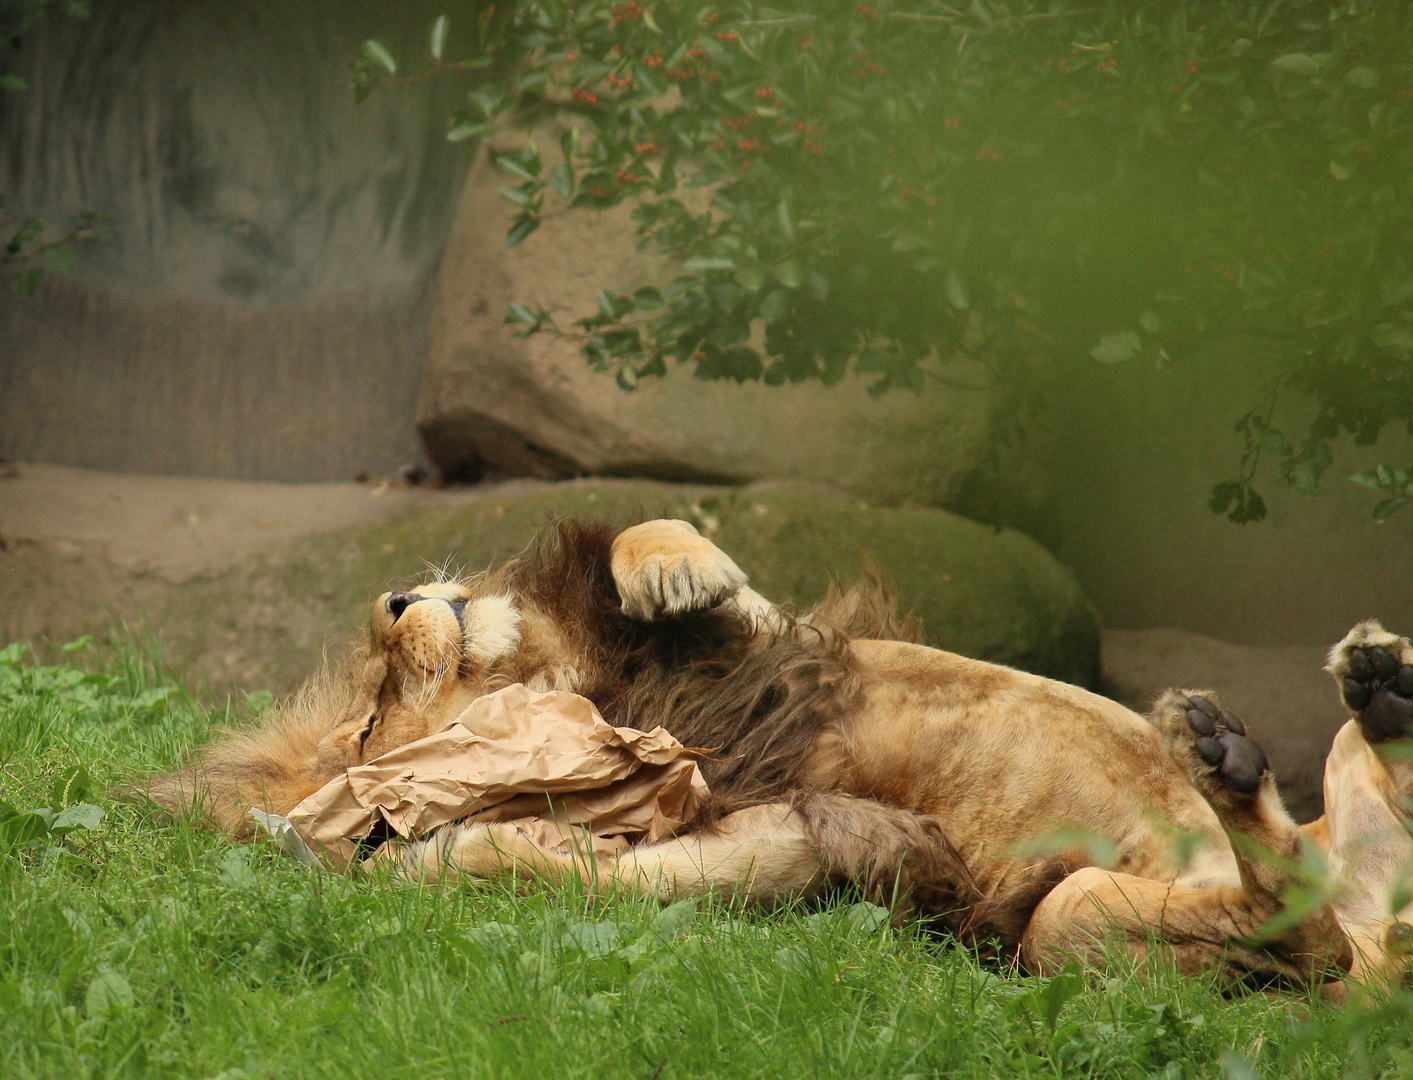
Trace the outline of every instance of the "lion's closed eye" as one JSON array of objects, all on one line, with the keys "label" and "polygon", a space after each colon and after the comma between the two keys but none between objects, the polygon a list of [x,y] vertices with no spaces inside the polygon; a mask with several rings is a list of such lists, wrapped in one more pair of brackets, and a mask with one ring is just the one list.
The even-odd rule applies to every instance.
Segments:
[{"label": "lion's closed eye", "polygon": [[360,749],[366,746],[367,742],[373,731],[379,719],[379,714],[375,712],[370,715],[364,728],[360,735]]}]

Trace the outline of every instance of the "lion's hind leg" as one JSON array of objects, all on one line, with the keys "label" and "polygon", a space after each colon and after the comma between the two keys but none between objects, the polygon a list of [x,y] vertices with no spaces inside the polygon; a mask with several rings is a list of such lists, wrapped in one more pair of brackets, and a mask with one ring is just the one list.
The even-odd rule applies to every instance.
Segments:
[{"label": "lion's hind leg", "polygon": [[1302,883],[1300,834],[1282,804],[1262,749],[1247,736],[1245,724],[1206,692],[1168,691],[1158,699],[1150,718],[1159,730],[1167,751],[1215,813],[1230,841],[1241,883],[1203,880],[1158,881],[1088,867],[1066,878],[1038,905],[1021,945],[1026,965],[1046,971],[1073,957],[1097,964],[1108,944],[1116,944],[1141,961],[1156,943],[1169,953],[1183,972],[1215,971],[1231,984],[1263,985],[1277,980],[1307,985],[1347,972],[1352,961],[1350,946],[1333,912],[1325,906],[1286,923],[1285,895]]},{"label": "lion's hind leg", "polygon": [[1156,701],[1149,718],[1160,732],[1165,750],[1215,812],[1232,845],[1243,887],[1258,901],[1278,907],[1282,894],[1292,886],[1291,867],[1301,856],[1301,834],[1282,803],[1264,751],[1247,733],[1246,725],[1239,717],[1222,707],[1212,692],[1168,690]]},{"label": "lion's hind leg", "polygon": [[1358,624],[1331,651],[1326,670],[1334,677],[1352,721],[1337,734],[1325,763],[1325,816],[1321,822],[1330,870],[1341,886],[1334,905],[1357,953],[1352,977],[1364,982],[1406,978],[1413,959],[1413,904],[1401,904],[1399,885],[1413,869],[1413,643],[1387,631],[1375,620]]}]

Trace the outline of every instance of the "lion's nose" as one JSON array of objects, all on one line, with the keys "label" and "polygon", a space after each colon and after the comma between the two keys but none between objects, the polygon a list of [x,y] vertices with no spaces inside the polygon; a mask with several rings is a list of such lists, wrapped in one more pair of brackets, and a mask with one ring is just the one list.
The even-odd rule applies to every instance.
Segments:
[{"label": "lion's nose", "polygon": [[424,598],[408,592],[395,592],[390,595],[385,603],[386,608],[395,623],[408,607]]}]

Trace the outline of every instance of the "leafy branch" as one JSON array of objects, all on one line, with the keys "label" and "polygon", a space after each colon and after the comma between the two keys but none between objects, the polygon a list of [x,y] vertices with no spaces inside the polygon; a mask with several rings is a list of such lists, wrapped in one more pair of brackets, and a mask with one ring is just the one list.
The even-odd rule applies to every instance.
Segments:
[{"label": "leafy branch", "polygon": [[[518,182],[501,193],[515,208],[506,244],[519,245],[554,213],[632,204],[639,241],[677,259],[682,273],[620,297],[601,293],[597,312],[578,323],[585,359],[627,388],[685,365],[701,378],[780,383],[862,376],[876,394],[898,386],[920,391],[948,363],[981,361],[1021,403],[1046,379],[1065,378],[1091,362],[1166,367],[1219,340],[1258,336],[1278,351],[1282,399],[1315,403],[1314,420],[1281,431],[1270,399],[1237,420],[1244,444],[1238,476],[1213,488],[1211,508],[1241,523],[1265,517],[1257,466],[1300,493],[1317,495],[1341,435],[1367,445],[1390,425],[1413,426],[1413,179],[1413,9],[1384,0],[1358,0],[1335,9],[1313,0],[1260,7],[1224,0],[1195,9],[1154,0],[1062,8],[1039,0],[977,0],[965,9],[921,2],[736,4],[538,0],[478,15],[471,60],[445,62],[446,18],[432,25],[428,67],[404,77],[386,44],[367,42],[360,63],[386,80],[488,68],[449,120],[448,139],[487,139],[505,115],[573,114],[557,162],[546,162],[532,141],[497,160]],[[1406,496],[1391,478],[1376,512],[1385,520]],[[549,332],[551,324],[526,308],[514,318],[522,333]]]}]

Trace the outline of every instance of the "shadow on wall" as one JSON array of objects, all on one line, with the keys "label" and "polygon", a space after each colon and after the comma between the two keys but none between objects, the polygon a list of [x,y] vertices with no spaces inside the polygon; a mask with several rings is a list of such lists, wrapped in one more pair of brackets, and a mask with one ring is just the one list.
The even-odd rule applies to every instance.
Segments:
[{"label": "shadow on wall", "polygon": [[28,92],[0,96],[0,186],[21,215],[38,215],[56,226],[85,208],[110,216],[116,240],[81,252],[77,274],[52,280],[32,299],[0,291],[0,456],[119,470],[291,480],[350,478],[359,472],[390,473],[419,454],[414,421],[436,273],[468,152],[444,140],[445,120],[460,89],[451,80],[381,93],[355,108],[344,68],[362,38],[376,34],[409,52],[421,47],[439,4],[319,0],[280,6],[246,0],[128,0],[95,5],[91,19],[52,19],[21,53]]},{"label": "shadow on wall", "polygon": [[[1370,512],[1380,496],[1347,482],[1348,475],[1381,460],[1397,465],[1413,460],[1413,441],[1400,431],[1388,431],[1376,447],[1357,448],[1342,439],[1317,499],[1296,494],[1263,468],[1257,482],[1270,510],[1266,521],[1238,526],[1207,509],[1212,484],[1236,474],[1242,444],[1232,425],[1257,400],[1273,368],[1257,346],[1232,341],[1159,374],[1135,365],[1085,367],[1057,400],[1054,474],[1064,540],[1059,554],[1074,570],[1108,626],[1126,628],[1176,626],[1244,645],[1334,644],[1354,622],[1375,616],[1403,634],[1413,629],[1413,512],[1405,510],[1383,525],[1374,524]],[[1290,401],[1286,416],[1298,417],[1302,402]]]}]

